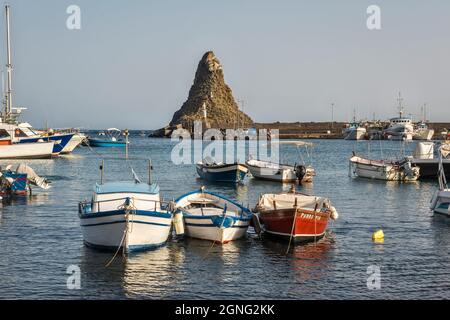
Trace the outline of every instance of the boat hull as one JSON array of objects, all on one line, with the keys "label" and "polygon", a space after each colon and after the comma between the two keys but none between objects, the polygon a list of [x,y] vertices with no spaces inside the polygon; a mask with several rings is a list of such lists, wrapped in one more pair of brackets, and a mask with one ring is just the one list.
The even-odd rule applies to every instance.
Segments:
[{"label": "boat hull", "polygon": [[[192,238],[207,240],[223,244],[244,237],[252,219],[253,215],[250,210],[235,202],[220,195],[202,190],[189,193],[177,198],[175,206],[183,216],[185,231],[185,235]],[[208,207],[208,203],[215,205]]]},{"label": "boat hull", "polygon": [[155,248],[165,244],[170,234],[172,217],[171,213],[156,211],[151,211],[139,210],[128,214],[123,210],[110,211],[84,214],[80,214],[81,227],[86,245],[106,250],[116,250],[120,247],[128,251],[137,251]]},{"label": "boat hull", "polygon": [[365,137],[366,133],[366,129],[364,128],[359,127],[359,128],[346,129],[344,132],[344,140],[363,140]]},{"label": "boat hull", "polygon": [[244,237],[250,223],[251,218],[242,219],[233,217],[226,217],[231,219],[230,225],[224,226],[221,227],[221,216],[203,217],[194,217],[185,212],[183,212],[186,234],[188,237],[205,240],[213,241],[217,243],[224,244]]},{"label": "boat hull", "polygon": [[53,154],[59,154],[69,142],[72,138],[74,134],[70,133],[71,134],[58,134],[50,136],[35,137],[29,138],[20,138],[20,143],[34,143],[40,141],[50,142],[53,141],[54,143],[52,151]]},{"label": "boat hull", "polygon": [[8,145],[0,145],[0,159],[38,159],[51,158],[52,156],[54,146],[54,142],[36,142],[32,143],[20,143]]},{"label": "boat hull", "polygon": [[312,211],[301,209],[289,208],[291,209],[265,210],[261,210],[259,214],[260,220],[264,226],[265,233],[271,236],[277,237],[286,240],[290,240],[296,242],[305,242],[319,239],[324,236],[326,231],[330,214],[328,211],[324,212],[320,211]]},{"label": "boat hull", "polygon": [[[281,182],[294,182],[298,181],[295,171],[293,166],[282,165],[278,168],[264,167],[253,165],[249,161],[245,164],[254,178],[262,180]],[[306,173],[300,182],[312,182],[315,174],[314,169],[307,167]]]},{"label": "boat hull", "polygon": [[203,179],[214,182],[238,182],[243,180],[248,172],[248,169],[244,165],[238,164],[229,164],[214,166],[206,166],[201,164],[197,164],[196,169],[199,176]]},{"label": "boat hull", "polygon": [[432,129],[422,129],[414,132],[413,136],[413,140],[418,140],[431,141],[433,137],[434,133],[434,130]]},{"label": "boat hull", "polygon": [[450,189],[446,189],[444,190],[437,190],[432,200],[431,209],[436,213],[445,215],[449,217],[450,217]]},{"label": "boat hull", "polygon": [[67,154],[72,152],[75,148],[81,144],[86,137],[84,135],[80,134],[74,134],[72,137],[60,153],[61,154]]},{"label": "boat hull", "polygon": [[406,174],[404,170],[400,168],[400,166],[389,163],[382,161],[365,159],[357,157],[352,157],[349,162],[354,165],[354,173],[359,177],[371,179],[381,180],[388,181],[416,181],[419,177],[419,168],[414,166],[412,169],[414,174],[410,175]]},{"label": "boat hull", "polygon": [[88,139],[90,147],[124,147],[126,146],[126,142],[124,141],[110,141],[98,139],[94,139],[90,138]]}]

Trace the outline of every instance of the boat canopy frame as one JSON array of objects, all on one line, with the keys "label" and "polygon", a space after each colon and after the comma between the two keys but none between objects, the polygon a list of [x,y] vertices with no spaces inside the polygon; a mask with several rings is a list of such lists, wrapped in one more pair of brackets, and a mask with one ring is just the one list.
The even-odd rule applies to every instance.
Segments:
[{"label": "boat canopy frame", "polygon": [[129,161],[146,161],[147,163],[148,184],[151,185],[152,183],[152,171],[153,169],[152,162],[151,158],[131,157],[125,156],[127,157],[106,158],[102,158],[101,163],[99,168],[100,170],[100,185],[103,185],[105,181],[105,162],[108,161],[125,161],[129,166],[131,170],[132,174],[133,177],[136,183],[141,183],[140,179],[138,177],[133,168],[129,163]]}]

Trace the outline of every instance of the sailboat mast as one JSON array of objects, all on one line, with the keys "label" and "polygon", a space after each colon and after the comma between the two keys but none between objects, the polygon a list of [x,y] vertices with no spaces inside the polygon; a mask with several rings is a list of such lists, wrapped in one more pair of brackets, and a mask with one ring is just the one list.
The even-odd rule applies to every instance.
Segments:
[{"label": "sailboat mast", "polygon": [[401,92],[399,92],[399,96],[398,99],[399,107],[398,105],[400,117],[401,119],[403,115],[403,110],[404,112],[402,102],[403,100],[401,96]]},{"label": "sailboat mast", "polygon": [[11,54],[10,31],[10,17],[9,13],[10,8],[9,5],[5,5],[6,23],[6,31],[7,53],[7,61],[6,68],[7,74],[6,103],[5,118],[9,120],[11,112],[12,106],[12,71]]}]

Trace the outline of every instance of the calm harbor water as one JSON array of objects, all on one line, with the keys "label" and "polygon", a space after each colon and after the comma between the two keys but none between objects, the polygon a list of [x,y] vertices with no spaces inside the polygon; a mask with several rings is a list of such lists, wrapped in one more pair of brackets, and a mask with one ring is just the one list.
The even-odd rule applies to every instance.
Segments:
[{"label": "calm harbor water", "polygon": [[[313,184],[296,187],[300,191],[329,197],[340,214],[339,219],[330,225],[331,235],[317,243],[293,247],[286,255],[287,244],[260,239],[251,232],[247,238],[224,245],[211,247],[211,243],[197,240],[169,241],[165,247],[152,251],[131,255],[124,261],[119,256],[109,268],[104,267],[114,253],[96,251],[83,245],[77,210],[77,202],[90,196],[94,184],[99,178],[99,158],[124,155],[121,149],[95,149],[95,153],[85,147],[76,149],[73,154],[55,159],[27,161],[39,174],[51,179],[53,188],[47,191],[37,191],[29,198],[17,199],[9,203],[4,200],[0,212],[0,299],[43,299],[47,298],[118,299],[136,298],[159,299],[350,299],[379,299],[406,298],[411,299],[450,298],[450,219],[433,215],[428,208],[431,197],[437,186],[437,181],[422,181],[411,183],[379,182],[348,177],[348,160],[352,150],[367,151],[367,142],[316,140],[312,159],[317,175]],[[221,193],[253,207],[260,193],[288,190],[290,185],[257,181],[247,178],[243,184],[235,185],[211,184],[198,179],[193,165],[174,166],[169,158],[174,143],[168,140],[131,137],[130,155],[152,158],[154,167],[153,178],[159,183],[162,197],[170,199],[205,185],[209,190]],[[66,270],[71,265],[78,265],[81,271],[81,290],[69,290],[66,285],[67,277]],[[381,289],[369,290],[367,286],[367,268],[374,265],[381,269]],[[371,142],[372,156],[378,156],[381,148],[385,156],[398,150],[399,144],[392,142]],[[294,163],[298,155],[294,146],[282,145],[281,150],[283,160]],[[373,244],[370,234],[378,228],[384,229],[385,239],[384,244]],[[107,178],[114,179],[113,171],[118,173],[118,164],[106,165]],[[146,164],[139,167],[137,162],[134,166],[143,176]],[[125,166],[124,170],[128,176],[130,170]],[[1,161],[2,166],[13,162]]]}]

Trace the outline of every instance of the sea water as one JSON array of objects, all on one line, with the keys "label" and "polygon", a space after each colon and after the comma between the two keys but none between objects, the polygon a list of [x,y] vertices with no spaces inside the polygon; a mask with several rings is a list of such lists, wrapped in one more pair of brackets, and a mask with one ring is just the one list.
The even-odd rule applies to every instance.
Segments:
[{"label": "sea water", "polygon": [[[317,174],[312,184],[296,185],[297,191],[329,197],[339,213],[339,220],[330,223],[327,237],[317,242],[293,247],[287,252],[287,243],[261,239],[250,229],[246,238],[223,245],[211,245],[210,241],[172,239],[165,246],[156,250],[131,255],[125,258],[119,255],[109,267],[104,267],[115,253],[98,251],[84,246],[78,215],[78,201],[91,198],[94,184],[100,180],[99,164],[102,158],[124,156],[124,149],[78,147],[73,154],[49,160],[26,160],[27,164],[52,182],[52,188],[46,191],[34,190],[30,197],[3,200],[0,210],[0,299],[42,299],[46,298],[67,299],[125,299],[129,298],[174,299],[356,299],[404,298],[417,299],[450,298],[450,219],[432,214],[429,209],[429,202],[438,184],[434,180],[406,183],[375,181],[349,177],[348,160],[354,150],[368,154],[368,143],[337,140],[314,140],[312,162]],[[289,190],[290,184],[260,181],[247,177],[242,184],[216,184],[203,181],[197,177],[194,164],[174,165],[171,159],[171,151],[176,143],[166,139],[154,139],[131,136],[130,156],[151,158],[153,167],[152,179],[160,185],[162,197],[169,200],[205,185],[208,190],[227,196],[250,207],[254,207],[261,193]],[[105,164],[105,181],[112,181],[124,176],[131,177],[131,166],[144,181],[147,177],[145,162],[126,164],[108,160]],[[400,143],[383,141],[370,143],[370,154],[373,158],[399,156]],[[292,164],[300,160],[295,146],[283,144],[280,148],[281,160]],[[383,243],[372,243],[371,234],[381,228],[386,236]],[[0,161],[1,167],[20,161]],[[414,145],[406,146],[405,153],[410,152]]]}]

